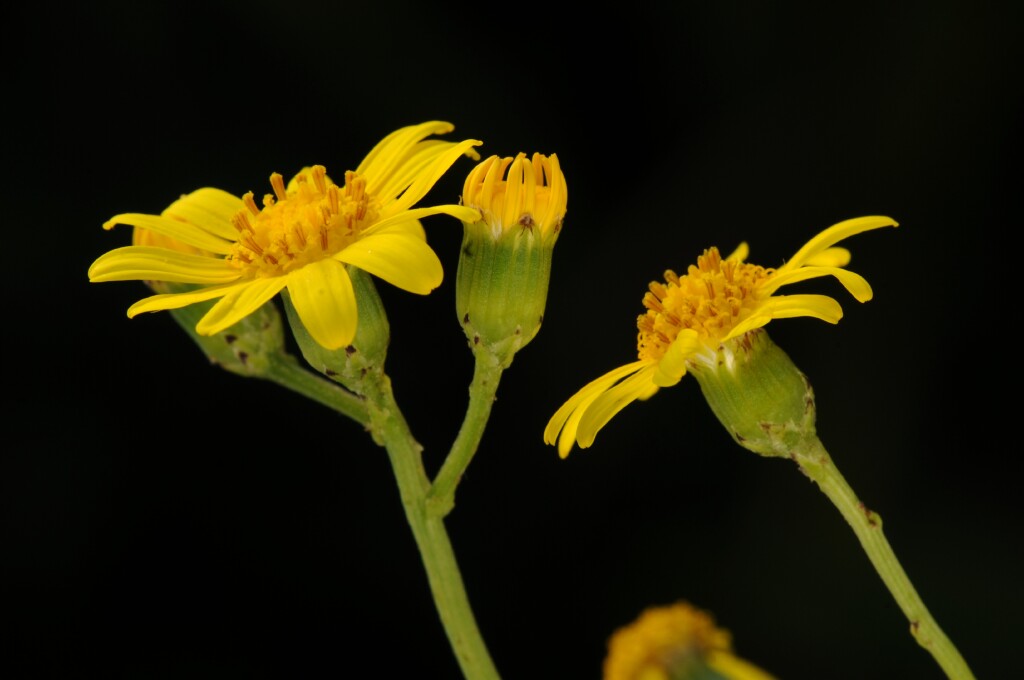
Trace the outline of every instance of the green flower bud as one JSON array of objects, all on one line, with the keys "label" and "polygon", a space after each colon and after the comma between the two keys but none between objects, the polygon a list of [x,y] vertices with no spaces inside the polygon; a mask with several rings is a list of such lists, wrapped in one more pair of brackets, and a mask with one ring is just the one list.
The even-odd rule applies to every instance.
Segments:
[{"label": "green flower bud", "polygon": [[369,372],[382,373],[390,338],[390,328],[384,307],[371,277],[365,271],[348,264],[347,269],[353,285],[358,313],[358,320],[355,338],[350,345],[335,350],[327,349],[314,340],[301,321],[286,291],[282,295],[289,324],[304,358],[315,369],[333,380],[358,393],[362,393],[362,380]]},{"label": "green flower bud", "polygon": [[530,160],[522,153],[514,158],[493,156],[480,163],[467,177],[463,194],[463,204],[480,210],[480,220],[464,223],[464,236],[456,281],[456,306],[459,320],[474,351],[487,351],[507,368],[516,352],[530,342],[540,329],[546,304],[553,248],[560,232],[567,205],[567,188],[556,157],[536,154]]},{"label": "green flower bud", "polygon": [[[195,329],[198,322],[216,302],[210,301],[170,310],[172,317],[203,351],[212,363],[233,373],[246,377],[265,377],[270,371],[272,362],[286,355],[285,339],[281,317],[278,309],[272,301],[264,304],[258,310],[227,329],[209,336],[197,333]],[[162,286],[181,293],[190,287],[182,284],[163,283]]]},{"label": "green flower bud", "polygon": [[793,363],[787,354],[772,341],[764,329],[756,329],[721,344],[713,362],[691,361],[689,367],[712,410],[738,444],[761,455],[788,457],[806,437],[815,437],[816,410],[813,391],[807,378]]},{"label": "green flower bud", "polygon": [[[195,331],[197,324],[217,301],[211,300],[169,310],[175,321],[201,349],[212,363],[231,372],[244,377],[266,377],[271,369],[271,363],[286,354],[285,339],[282,320],[278,308],[271,302],[266,303],[255,312],[223,331],[210,335],[201,335]],[[133,232],[133,244],[139,246],[160,247],[191,254],[203,253],[198,249],[147,229],[135,228]],[[163,294],[181,293],[196,289],[196,285],[153,280],[146,280],[146,285],[156,293]]]}]

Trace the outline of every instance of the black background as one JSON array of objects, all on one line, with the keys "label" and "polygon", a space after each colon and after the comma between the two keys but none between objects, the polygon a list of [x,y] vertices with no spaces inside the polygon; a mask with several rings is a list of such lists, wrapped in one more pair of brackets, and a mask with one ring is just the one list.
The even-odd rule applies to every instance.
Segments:
[{"label": "black background", "polygon": [[[213,369],[165,313],[126,319],[126,307],[147,293],[141,283],[88,284],[85,271],[97,255],[129,242],[129,231],[102,232],[102,221],[119,212],[158,212],[180,194],[202,186],[265,193],[269,175],[320,162],[338,176],[394,128],[435,118],[455,123],[452,139],[479,138],[482,154],[558,153],[569,185],[569,210],[557,247],[544,329],[504,375],[489,430],[462,484],[448,524],[481,629],[503,678],[598,678],[608,635],[648,606],[684,599],[709,610],[733,633],[736,651],[784,679],[942,678],[837,512],[791,463],[756,458],[730,441],[690,380],[620,413],[589,448],[562,460],[540,438],[549,415],[583,383],[635,357],[635,320],[646,285],[666,268],[685,269],[705,247],[751,243],[751,262],[776,266],[818,231],[845,218],[889,214],[902,226],[851,238],[852,268],[872,282],[876,299],[861,306],[830,280],[812,286],[839,299],[847,315],[836,327],[806,318],[772,323],[768,330],[815,385],[822,439],[862,500],[882,515],[888,537],[927,605],[981,679],[1007,678],[1019,664],[1023,587],[1019,455],[1017,288],[1009,284],[1019,220],[1020,12],[1012,2],[682,3],[579,5],[434,3],[106,2],[59,10],[16,8],[6,27],[5,432],[0,485],[4,659],[18,677],[184,678],[460,677],[437,617],[385,455],[357,425],[280,388]],[[449,217],[427,219],[428,239],[446,265],[446,282],[427,298],[380,285],[393,327],[387,371],[433,471],[459,429],[473,364],[452,309],[461,226]],[[460,162],[427,199],[454,203],[471,162]]]}]

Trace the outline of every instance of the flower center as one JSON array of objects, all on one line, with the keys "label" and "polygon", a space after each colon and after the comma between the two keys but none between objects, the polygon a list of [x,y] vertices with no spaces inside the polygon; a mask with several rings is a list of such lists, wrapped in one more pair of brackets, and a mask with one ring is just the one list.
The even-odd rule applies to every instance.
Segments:
[{"label": "flower center", "polygon": [[659,361],[682,329],[694,329],[706,345],[715,346],[739,322],[746,318],[762,301],[762,296],[758,294],[758,284],[774,274],[776,270],[733,260],[723,260],[717,248],[711,247],[698,257],[696,265],[690,265],[686,275],[681,277],[671,270],[665,271],[665,283],[652,282],[642,302],[648,311],[638,318],[638,353],[641,360]]},{"label": "flower center", "polygon": [[276,172],[269,178],[274,193],[264,195],[262,208],[258,207],[250,191],[242,197],[244,208],[231,219],[240,236],[227,259],[252,278],[280,276],[306,265],[332,256],[359,239],[363,229],[376,221],[380,206],[365,192],[366,180],[349,170],[345,175],[345,186],[339,187],[327,177],[325,167],[318,165],[297,176],[287,191],[282,176]]}]

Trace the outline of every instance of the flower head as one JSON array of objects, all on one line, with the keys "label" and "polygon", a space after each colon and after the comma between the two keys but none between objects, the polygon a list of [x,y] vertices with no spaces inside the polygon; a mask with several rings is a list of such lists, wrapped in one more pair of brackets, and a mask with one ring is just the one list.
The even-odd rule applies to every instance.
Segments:
[{"label": "flower head", "polygon": [[464,187],[463,204],[480,209],[481,216],[477,223],[486,226],[494,240],[509,236],[527,235],[553,241],[559,234],[567,207],[567,185],[556,155],[546,156],[536,153],[530,158],[520,152],[515,158],[492,156],[478,164],[468,175]]},{"label": "flower head", "polygon": [[258,205],[251,191],[240,198],[216,188],[203,188],[181,197],[159,215],[132,213],[116,215],[104,224],[106,230],[123,223],[187,246],[171,247],[151,237],[103,255],[90,266],[89,277],[92,282],[123,280],[199,284],[194,290],[159,294],[139,301],[128,309],[129,318],[143,312],[176,309],[207,300],[218,300],[195,326],[200,335],[212,335],[229,328],[286,288],[302,322],[316,342],[331,350],[350,344],[357,327],[356,299],[346,266],[355,266],[407,291],[426,295],[441,283],[443,272],[436,254],[427,245],[420,218],[443,212],[464,221],[478,218],[476,209],[455,205],[414,208],[452,164],[463,155],[479,158],[474,148],[480,141],[446,142],[426,137],[452,131],[452,124],[436,121],[398,129],[379,142],[354,171],[345,171],[343,185],[335,184],[320,164],[302,170],[287,185],[280,174],[270,175],[271,192]]},{"label": "flower head", "polygon": [[721,352],[723,347],[777,318],[812,317],[836,324],[842,316],[842,308],[834,298],[815,294],[776,295],[784,285],[827,276],[835,277],[860,303],[872,299],[872,290],[864,278],[843,268],[851,260],[849,250],[833,246],[843,239],[868,230],[898,225],[889,217],[871,216],[844,221],[828,228],[807,242],[789,261],[777,268],[767,268],[745,262],[749,250],[745,243],[724,259],[716,247],[708,248],[682,276],[666,270],[664,282],[652,282],[642,302],[648,311],[638,317],[638,360],[612,370],[583,387],[554,414],[543,433],[546,444],[557,444],[560,456],[566,457],[575,442],[585,448],[592,444],[598,431],[619,411],[634,400],[649,398],[661,388],[677,384],[689,370],[699,366],[716,370],[719,365],[728,364],[730,354]]},{"label": "flower head", "polygon": [[540,328],[546,303],[553,248],[560,233],[567,208],[567,185],[556,155],[546,156],[536,153],[530,158],[522,152],[513,158],[493,156],[479,163],[467,176],[462,199],[463,205],[479,210],[478,218],[464,222],[464,234],[456,286],[456,305],[459,319],[474,350],[485,349],[506,366],[516,352],[533,339]]},{"label": "flower head", "polygon": [[770,675],[732,654],[730,633],[716,626],[712,616],[683,601],[672,605],[647,609],[632,623],[616,631],[609,640],[608,652],[603,669],[603,680],[695,680],[712,677],[734,680],[772,680]]}]

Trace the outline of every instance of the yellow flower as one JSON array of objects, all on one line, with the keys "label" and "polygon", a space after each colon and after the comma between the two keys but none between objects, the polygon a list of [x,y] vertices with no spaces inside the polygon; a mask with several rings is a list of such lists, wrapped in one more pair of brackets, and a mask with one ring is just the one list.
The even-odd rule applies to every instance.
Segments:
[{"label": "yellow flower", "polygon": [[683,602],[668,606],[649,608],[634,622],[616,631],[609,640],[608,652],[603,669],[603,680],[696,680],[700,678],[717,677],[733,680],[772,680],[772,676],[734,655],[731,648],[731,636],[727,631],[717,628],[711,615]]},{"label": "yellow flower", "polygon": [[118,214],[103,225],[106,230],[120,223],[148,231],[195,249],[194,253],[154,241],[154,236],[104,254],[90,266],[89,277],[92,282],[124,280],[200,284],[195,290],[161,294],[142,299],[129,308],[128,315],[179,308],[199,302],[219,299],[196,325],[197,334],[212,335],[234,325],[285,289],[309,334],[326,349],[337,349],[351,343],[357,326],[356,299],[346,266],[356,266],[404,290],[425,295],[441,284],[443,273],[439,259],[427,244],[420,218],[442,213],[467,221],[479,217],[475,209],[454,205],[413,208],[459,157],[466,155],[479,160],[477,140],[446,142],[426,137],[454,130],[449,122],[433,121],[396,130],[377,144],[354,171],[346,171],[344,184],[338,187],[319,164],[303,170],[286,186],[280,173],[269,177],[274,193],[265,195],[259,207],[250,191],[240,198],[217,188],[203,188],[182,197],[157,216],[137,213]]},{"label": "yellow flower", "polygon": [[872,289],[864,278],[843,268],[851,260],[849,250],[833,246],[840,241],[861,232],[898,224],[889,217],[869,216],[844,221],[826,229],[803,246],[786,264],[774,269],[745,263],[749,248],[745,242],[724,260],[715,246],[706,250],[682,277],[667,270],[664,283],[654,281],[642,301],[648,312],[638,317],[638,360],[613,370],[584,386],[553,415],[544,432],[545,443],[558,445],[559,456],[566,457],[576,442],[583,448],[589,447],[602,427],[627,404],[651,397],[659,388],[677,384],[691,366],[715,367],[721,359],[720,346],[768,324],[773,318],[812,317],[836,324],[843,315],[839,302],[828,296],[811,294],[775,295],[783,285],[832,275],[861,303],[871,299]]}]

